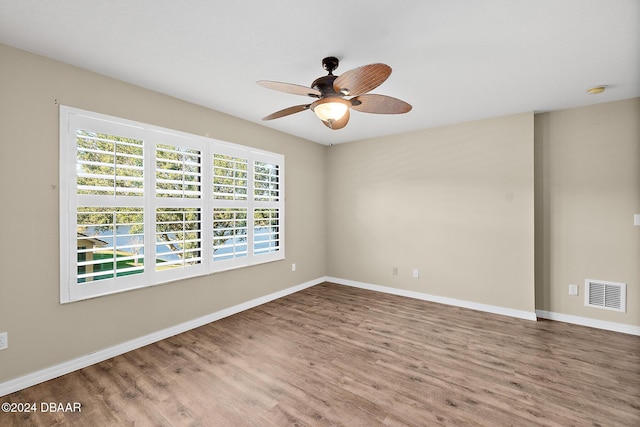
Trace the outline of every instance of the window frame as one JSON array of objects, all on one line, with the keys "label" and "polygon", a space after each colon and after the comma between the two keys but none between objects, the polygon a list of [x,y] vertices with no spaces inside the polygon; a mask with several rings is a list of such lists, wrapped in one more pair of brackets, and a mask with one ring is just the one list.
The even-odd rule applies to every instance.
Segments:
[{"label": "window frame", "polygon": [[[60,161],[59,192],[60,206],[60,303],[66,303],[215,273],[285,259],[285,160],[284,155],[192,134],[66,106],[60,104]],[[79,283],[78,278],[79,259],[78,250],[78,209],[84,207],[143,208],[143,272],[121,277],[114,271],[111,278]],[[117,186],[113,195],[77,194],[78,162],[78,129],[90,132],[141,140],[143,145],[143,195],[119,195]],[[158,271],[156,253],[156,211],[167,208],[199,209],[199,240],[200,262],[195,264]],[[159,195],[156,186],[158,157],[157,150],[160,145],[200,152],[199,197],[176,197]],[[214,261],[214,209],[227,208],[246,209],[246,256]],[[242,200],[218,200],[214,195],[214,157],[217,154],[246,160],[246,198]],[[254,254],[254,241],[256,226],[254,212],[260,209],[278,209],[277,231],[271,230],[278,237],[275,249],[264,253]],[[273,200],[257,200],[254,191],[254,170],[256,161],[276,166],[278,171],[276,183],[277,197]],[[114,166],[114,178],[119,177]]]}]

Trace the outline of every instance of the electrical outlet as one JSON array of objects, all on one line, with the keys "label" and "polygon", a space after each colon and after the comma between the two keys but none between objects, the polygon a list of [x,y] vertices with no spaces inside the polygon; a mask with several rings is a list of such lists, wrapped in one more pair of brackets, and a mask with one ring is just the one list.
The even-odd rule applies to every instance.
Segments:
[{"label": "electrical outlet", "polygon": [[419,278],[419,269],[415,268],[412,273],[414,279],[415,278]]},{"label": "electrical outlet", "polygon": [[292,263],[291,267],[291,271],[294,272],[296,271],[296,264],[294,263]]},{"label": "electrical outlet", "polygon": [[8,348],[8,334],[7,332],[3,332],[1,333],[0,334],[0,350],[3,350]]},{"label": "electrical outlet", "polygon": [[578,294],[578,285],[573,284],[569,284],[569,295],[573,296],[577,296]]},{"label": "electrical outlet", "polygon": [[393,275],[398,275],[398,267],[393,267],[392,272]]}]

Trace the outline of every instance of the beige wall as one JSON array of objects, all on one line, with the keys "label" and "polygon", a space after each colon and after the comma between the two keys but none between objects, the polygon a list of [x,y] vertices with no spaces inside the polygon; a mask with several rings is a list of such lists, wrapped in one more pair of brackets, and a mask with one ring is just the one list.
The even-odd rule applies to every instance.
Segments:
[{"label": "beige wall", "polygon": [[[640,214],[640,98],[536,115],[535,120],[536,174],[536,309],[631,325],[640,326],[640,226],[633,226],[633,214]],[[627,283],[627,313],[584,307],[584,282],[586,278]],[[568,284],[580,285],[580,296],[568,296]]]},{"label": "beige wall", "polygon": [[[328,275],[361,282],[534,313],[534,180],[533,113],[528,113],[334,146],[328,149],[327,166]],[[420,278],[412,278],[413,268],[419,268]],[[397,277],[392,274],[394,265],[399,268]]]},{"label": "beige wall", "polygon": [[[0,331],[9,331],[9,349],[0,352],[0,382],[194,319],[325,275],[325,259],[324,200],[317,194],[324,194],[325,147],[163,95],[21,51],[0,45],[0,108],[1,178],[3,207],[0,211],[0,255],[2,270],[0,281]],[[71,106],[246,145],[284,154],[286,159],[286,260],[214,275],[63,305],[59,304],[58,181],[58,102]],[[291,262],[297,263],[297,272],[291,272]]]}]

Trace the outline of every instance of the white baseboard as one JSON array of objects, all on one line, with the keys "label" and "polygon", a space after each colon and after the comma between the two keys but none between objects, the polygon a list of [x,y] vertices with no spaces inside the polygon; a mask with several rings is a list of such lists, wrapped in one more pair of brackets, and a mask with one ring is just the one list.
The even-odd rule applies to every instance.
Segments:
[{"label": "white baseboard", "polygon": [[412,291],[371,284],[350,280],[331,277],[326,277],[327,281],[339,284],[361,288],[396,295],[418,299],[448,305],[512,317],[535,321],[537,317],[535,312],[531,312],[484,304],[433,295]]},{"label": "white baseboard", "polygon": [[640,327],[631,325],[614,322],[604,321],[588,318],[540,310],[536,310],[537,316],[544,319],[558,321],[606,330],[640,336]]},{"label": "white baseboard", "polygon": [[263,304],[294,293],[324,282],[326,278],[322,277],[317,279],[248,301],[172,327],[162,330],[77,358],[7,381],[0,384],[0,397],[69,373],[108,359],[190,330]]}]

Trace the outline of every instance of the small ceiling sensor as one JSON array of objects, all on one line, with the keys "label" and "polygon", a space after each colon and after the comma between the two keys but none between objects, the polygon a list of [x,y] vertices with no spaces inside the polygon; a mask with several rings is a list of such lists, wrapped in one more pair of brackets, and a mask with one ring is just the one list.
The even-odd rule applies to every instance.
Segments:
[{"label": "small ceiling sensor", "polygon": [[605,91],[606,87],[605,85],[600,85],[602,86],[595,86],[588,89],[587,92],[588,94],[595,95],[603,93]]}]

